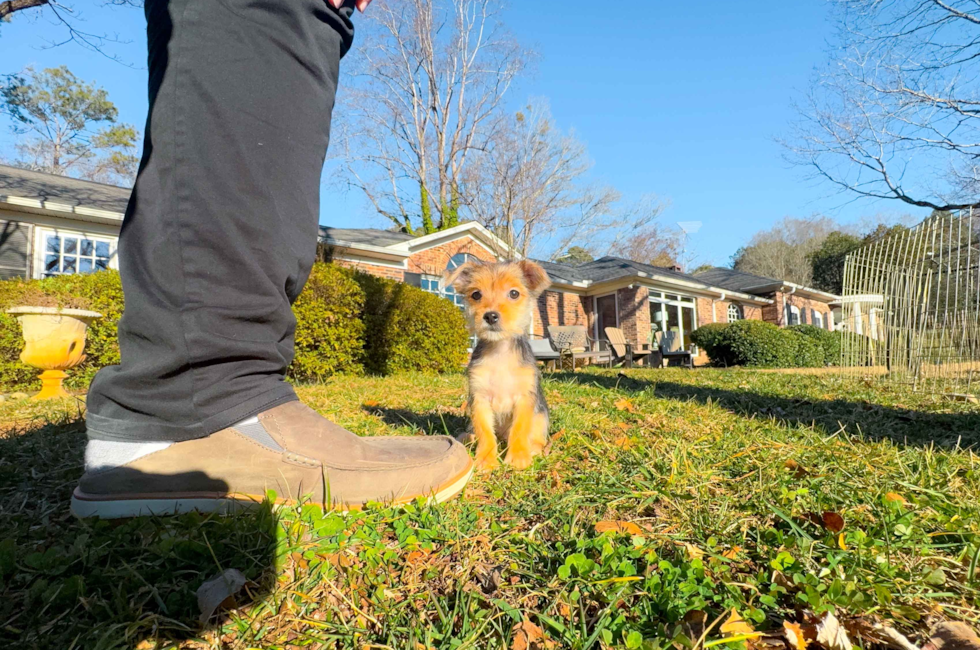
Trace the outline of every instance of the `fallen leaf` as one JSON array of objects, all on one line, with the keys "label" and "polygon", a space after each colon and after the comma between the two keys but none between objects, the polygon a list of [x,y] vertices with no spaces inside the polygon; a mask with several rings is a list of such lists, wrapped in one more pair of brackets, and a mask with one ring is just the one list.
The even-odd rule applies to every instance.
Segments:
[{"label": "fallen leaf", "polygon": [[883,500],[887,503],[894,503],[903,506],[907,504],[907,500],[900,495],[894,492],[888,492],[883,496]]},{"label": "fallen leaf", "polygon": [[625,436],[620,436],[613,441],[614,445],[623,449],[629,449],[633,445],[632,441],[629,437]]},{"label": "fallen leaf", "polygon": [[809,473],[803,466],[793,459],[789,459],[785,461],[784,466],[787,469],[793,472],[795,478],[799,479],[804,477],[808,475]]},{"label": "fallen leaf", "polygon": [[783,634],[790,646],[791,650],[806,650],[808,642],[804,635],[803,631],[800,625],[796,623],[791,623],[785,620],[783,623]]},{"label": "fallen leaf", "polygon": [[734,560],[737,555],[742,549],[741,547],[736,545],[729,550],[724,552],[722,555],[727,559]]},{"label": "fallen leaf", "polygon": [[365,400],[362,405],[366,408],[377,408],[380,404],[378,401],[374,400]]},{"label": "fallen leaf", "polygon": [[642,535],[642,530],[636,523],[625,521],[600,521],[595,524],[595,529],[597,533],[612,532],[619,534]]},{"label": "fallen leaf", "polygon": [[821,521],[826,528],[832,532],[839,533],[844,527],[845,523],[843,517],[838,513],[830,511],[824,511],[821,516]]},{"label": "fallen leaf", "polygon": [[923,646],[922,650],[980,650],[980,638],[970,626],[961,622],[946,622],[935,627],[931,633],[929,641]]},{"label": "fallen leaf", "polygon": [[751,625],[740,616],[735,608],[732,608],[730,615],[726,621],[721,625],[720,630],[724,635],[729,636],[748,634],[755,632]]},{"label": "fallen leaf", "polygon": [[620,398],[614,402],[615,409],[622,411],[626,411],[630,413],[636,413],[636,408],[632,401],[624,398]]},{"label": "fallen leaf", "polygon": [[848,550],[848,548],[845,542],[845,537],[844,533],[840,533],[838,537],[838,544],[841,550]]},{"label": "fallen leaf", "polygon": [[203,625],[211,618],[219,608],[234,608],[237,604],[235,596],[246,584],[246,577],[238,569],[227,569],[220,574],[202,584],[197,591],[197,599],[200,612],[199,620]]},{"label": "fallen leaf", "polygon": [[511,650],[543,650],[547,648],[553,647],[554,644],[548,640],[541,628],[527,619],[515,625],[512,629],[513,637],[511,646]]},{"label": "fallen leaf", "polygon": [[852,650],[853,646],[849,639],[846,631],[832,612],[827,611],[816,627],[817,633],[816,641],[828,650]]}]

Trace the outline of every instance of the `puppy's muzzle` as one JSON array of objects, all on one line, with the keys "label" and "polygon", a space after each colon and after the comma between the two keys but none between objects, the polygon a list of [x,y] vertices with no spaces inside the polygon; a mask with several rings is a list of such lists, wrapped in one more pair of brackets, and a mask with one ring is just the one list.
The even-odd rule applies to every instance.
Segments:
[{"label": "puppy's muzzle", "polygon": [[500,314],[495,311],[488,311],[483,315],[483,319],[486,324],[492,329],[499,329]]}]

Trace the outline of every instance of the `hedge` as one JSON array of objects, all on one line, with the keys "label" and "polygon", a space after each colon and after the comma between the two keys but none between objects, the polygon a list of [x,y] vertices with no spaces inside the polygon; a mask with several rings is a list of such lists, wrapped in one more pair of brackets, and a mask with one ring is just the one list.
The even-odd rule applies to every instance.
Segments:
[{"label": "hedge", "polygon": [[[303,293],[292,308],[297,320],[294,361],[286,373],[294,381],[315,381],[337,374],[377,373],[384,374],[401,371],[446,372],[460,369],[465,361],[469,341],[462,313],[450,301],[402,283],[365,274],[330,264],[316,263]],[[120,362],[116,331],[123,309],[123,293],[117,271],[105,271],[93,274],[60,276],[42,280],[0,280],[0,387],[6,390],[39,388],[38,371],[18,361],[23,345],[21,329],[15,317],[5,313],[10,306],[25,305],[91,309],[104,315],[88,329],[85,361],[69,373],[68,387],[83,390],[101,367]]]},{"label": "hedge", "polygon": [[818,367],[839,363],[842,333],[825,331],[811,325],[803,325],[782,329],[770,323],[752,320],[744,320],[729,324],[710,324],[702,326],[692,333],[692,341],[706,352],[714,365],[721,366],[775,367]]}]

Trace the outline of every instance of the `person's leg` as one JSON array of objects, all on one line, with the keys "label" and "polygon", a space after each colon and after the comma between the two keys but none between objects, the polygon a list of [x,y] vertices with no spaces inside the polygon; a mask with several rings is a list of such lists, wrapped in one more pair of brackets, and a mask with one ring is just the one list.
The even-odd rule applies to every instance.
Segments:
[{"label": "person's leg", "polygon": [[283,376],[292,358],[295,322],[290,306],[302,289],[315,258],[320,180],[340,62],[352,39],[351,7],[334,10],[323,0],[147,0],[150,107],[143,158],[120,238],[119,259],[126,304],[119,328],[121,363],[98,372],[89,392],[87,422],[90,441],[87,470],[72,505],[78,514],[133,514],[146,510],[125,500],[152,502],[154,512],[176,511],[194,494],[262,496],[267,488],[292,498],[311,492],[318,499],[350,503],[444,491],[469,472],[469,460],[459,446],[443,440],[363,440],[328,422],[299,403]]}]

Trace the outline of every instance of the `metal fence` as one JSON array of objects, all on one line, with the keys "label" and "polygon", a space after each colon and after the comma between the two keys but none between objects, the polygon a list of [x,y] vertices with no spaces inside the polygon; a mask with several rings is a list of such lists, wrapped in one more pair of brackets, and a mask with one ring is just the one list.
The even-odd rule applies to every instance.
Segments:
[{"label": "metal fence", "polygon": [[846,257],[841,307],[842,365],[844,373],[906,384],[915,390],[947,394],[974,394],[980,381],[980,235],[979,214],[971,211],[957,214],[937,213],[911,229],[864,246]]}]

